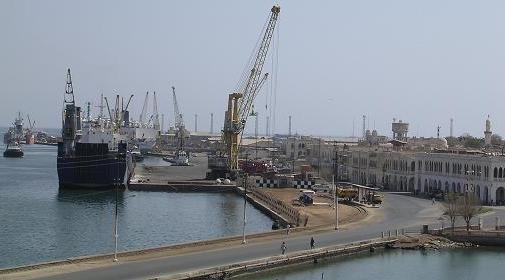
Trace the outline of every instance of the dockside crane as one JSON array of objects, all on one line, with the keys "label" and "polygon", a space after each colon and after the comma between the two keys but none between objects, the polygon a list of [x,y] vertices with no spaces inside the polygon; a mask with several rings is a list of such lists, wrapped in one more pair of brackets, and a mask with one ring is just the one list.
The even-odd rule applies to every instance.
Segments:
[{"label": "dockside crane", "polygon": [[144,126],[145,124],[145,117],[147,109],[149,98],[149,92],[146,92],[146,94],[144,102],[141,113],[139,117],[139,122],[141,126]]},{"label": "dockside crane", "polygon": [[174,118],[175,136],[177,143],[177,151],[183,151],[184,149],[184,141],[185,139],[188,135],[187,131],[185,127],[183,116],[179,109],[174,85],[173,87],[172,85],[173,100],[174,110]]},{"label": "dockside crane", "polygon": [[[248,118],[251,114],[254,101],[258,93],[268,76],[268,73],[262,74],[263,69],[280,11],[280,6],[273,6],[270,11],[270,15],[254,59],[251,62],[248,75],[243,81],[239,82],[238,89],[233,93],[229,94],[227,111],[225,113],[225,119],[222,136],[225,148],[226,165],[216,159],[212,160],[209,157],[209,167],[214,176],[223,176],[221,167],[226,166],[225,173],[229,173],[232,178],[238,169],[239,146],[246,123]],[[211,169],[216,168],[216,170]]]}]

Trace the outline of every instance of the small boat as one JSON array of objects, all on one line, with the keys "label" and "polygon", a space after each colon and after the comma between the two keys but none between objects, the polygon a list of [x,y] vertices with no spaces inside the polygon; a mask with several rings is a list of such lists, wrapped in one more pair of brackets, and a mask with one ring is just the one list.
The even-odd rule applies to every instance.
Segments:
[{"label": "small boat", "polygon": [[136,149],[135,149],[131,151],[132,156],[135,162],[142,162],[144,160],[144,156],[141,154],[140,150]]},{"label": "small boat", "polygon": [[189,166],[189,155],[184,151],[177,151],[175,156],[173,157],[163,157],[163,160],[171,163],[172,166]]},{"label": "small boat", "polygon": [[4,157],[19,158],[24,156],[24,153],[21,148],[19,144],[20,143],[15,142],[11,144],[8,144],[6,149],[3,154]]}]

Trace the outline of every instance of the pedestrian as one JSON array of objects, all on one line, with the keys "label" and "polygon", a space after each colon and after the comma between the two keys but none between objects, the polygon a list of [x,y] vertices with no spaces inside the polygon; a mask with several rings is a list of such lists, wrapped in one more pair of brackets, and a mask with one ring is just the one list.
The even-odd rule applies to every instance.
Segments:
[{"label": "pedestrian", "polygon": [[310,248],[313,249],[315,248],[315,241],[313,237],[311,237],[310,244]]},{"label": "pedestrian", "polygon": [[285,242],[283,241],[281,245],[281,254],[284,255],[286,253],[287,247]]},{"label": "pedestrian", "polygon": [[435,197],[433,197],[432,200],[432,205],[436,204],[435,203]]},{"label": "pedestrian", "polygon": [[290,224],[288,224],[286,230],[286,234],[289,235],[290,231]]}]

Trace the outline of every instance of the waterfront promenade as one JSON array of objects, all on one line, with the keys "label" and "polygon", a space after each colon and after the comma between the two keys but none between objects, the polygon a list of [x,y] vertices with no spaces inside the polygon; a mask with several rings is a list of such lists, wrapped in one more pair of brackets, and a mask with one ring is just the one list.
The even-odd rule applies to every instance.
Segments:
[{"label": "waterfront promenade", "polygon": [[[0,278],[19,279],[33,278],[54,279],[146,279],[198,270],[273,256],[280,254],[280,242],[285,241],[288,247],[288,253],[300,251],[308,249],[310,237],[313,236],[318,247],[331,246],[380,237],[381,232],[404,228],[419,230],[421,224],[428,224],[439,225],[441,221],[437,219],[444,213],[439,202],[433,205],[431,201],[408,196],[393,194],[385,194],[385,203],[383,208],[377,210],[364,221],[360,223],[350,224],[337,231],[330,229],[317,232],[305,232],[293,233],[288,236],[278,235],[251,240],[246,244],[242,246],[240,239],[228,242],[219,243],[212,246],[205,246],[188,250],[173,251],[165,254],[141,255],[137,258],[125,258],[114,264],[111,260],[103,260],[87,262],[71,265],[64,265],[60,267],[51,267],[28,271],[23,271],[7,275],[0,275]],[[505,210],[495,208],[493,212],[483,219],[485,227],[492,227],[494,223],[494,216],[505,217]]]}]

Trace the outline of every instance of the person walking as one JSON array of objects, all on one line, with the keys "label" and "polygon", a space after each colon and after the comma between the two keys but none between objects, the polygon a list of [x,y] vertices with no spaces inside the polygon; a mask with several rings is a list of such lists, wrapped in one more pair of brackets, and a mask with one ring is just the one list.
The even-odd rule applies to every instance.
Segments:
[{"label": "person walking", "polygon": [[313,237],[311,237],[310,244],[310,248],[313,249],[315,248],[315,241]]},{"label": "person walking", "polygon": [[291,226],[290,225],[289,223],[286,228],[286,235],[289,235]]},{"label": "person walking", "polygon": [[436,204],[435,203],[435,197],[433,197],[432,200],[432,205]]},{"label": "person walking", "polygon": [[287,248],[286,243],[283,241],[281,245],[281,254],[284,255],[285,255]]}]

